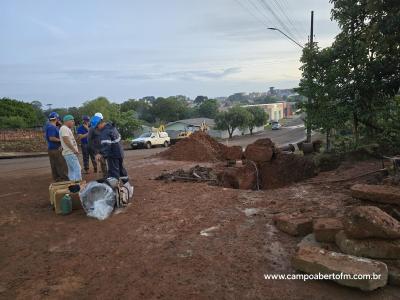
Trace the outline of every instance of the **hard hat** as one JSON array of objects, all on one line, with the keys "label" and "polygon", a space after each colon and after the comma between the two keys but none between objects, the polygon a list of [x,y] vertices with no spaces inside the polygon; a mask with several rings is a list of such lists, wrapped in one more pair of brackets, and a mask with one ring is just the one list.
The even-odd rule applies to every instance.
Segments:
[{"label": "hard hat", "polygon": [[84,115],[83,117],[82,115],[82,120],[85,121],[90,121],[90,117],[86,115]]},{"label": "hard hat", "polygon": [[102,113],[98,112],[97,113],[96,112],[94,116],[98,117],[102,120],[103,120],[103,116]]},{"label": "hard hat", "polygon": [[59,119],[60,118],[58,113],[54,112],[51,112],[48,117],[49,120]]},{"label": "hard hat", "polygon": [[100,123],[102,119],[98,116],[97,117],[96,115],[92,117],[90,123],[91,127],[96,128],[99,123]]}]

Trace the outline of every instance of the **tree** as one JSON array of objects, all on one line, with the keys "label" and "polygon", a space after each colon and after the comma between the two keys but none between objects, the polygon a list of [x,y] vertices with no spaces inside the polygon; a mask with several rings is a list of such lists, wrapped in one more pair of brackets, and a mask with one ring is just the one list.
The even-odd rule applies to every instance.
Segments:
[{"label": "tree", "polygon": [[227,130],[230,138],[232,138],[233,133],[235,129],[240,128],[242,129],[247,128],[253,117],[249,111],[244,108],[239,106],[235,106],[227,111],[219,113],[215,118],[216,128],[219,130]]},{"label": "tree", "polygon": [[204,117],[214,119],[218,113],[219,105],[217,100],[213,99],[207,99],[199,105],[198,109],[198,113],[199,117]]},{"label": "tree", "polygon": [[82,114],[86,115],[91,116],[98,112],[101,112],[106,120],[114,121],[118,119],[119,113],[119,105],[114,103],[111,103],[107,98],[103,97],[98,97],[96,99],[84,102],[80,109]]},{"label": "tree", "polygon": [[0,128],[28,128],[36,126],[39,126],[43,124],[43,117],[39,115],[37,110],[33,105],[29,103],[25,103],[14,99],[2,98],[0,101]]},{"label": "tree", "polygon": [[150,123],[154,122],[155,120],[154,116],[152,115],[151,108],[151,104],[147,101],[143,99],[137,100],[133,99],[129,99],[121,104],[121,112],[126,112],[132,110],[136,112],[138,118]]},{"label": "tree", "polygon": [[253,130],[257,125],[257,127],[262,126],[266,124],[268,120],[268,114],[261,108],[256,106],[252,106],[246,108],[249,113],[251,113],[252,117],[248,125],[251,136],[253,134]]},{"label": "tree", "polygon": [[204,101],[208,100],[208,97],[206,96],[202,96],[200,95],[196,97],[194,101],[194,104],[199,105],[203,103]]},{"label": "tree", "polygon": [[188,117],[190,113],[187,102],[183,100],[179,100],[174,97],[170,97],[166,98],[158,97],[153,103],[151,108],[151,112],[156,120],[157,118],[161,122],[169,122],[176,121],[180,119],[184,119]]},{"label": "tree", "polygon": [[127,139],[132,137],[133,135],[134,130],[138,129],[142,123],[135,117],[136,113],[134,111],[130,110],[131,111],[122,112],[115,121],[117,127],[121,135],[122,139]]}]

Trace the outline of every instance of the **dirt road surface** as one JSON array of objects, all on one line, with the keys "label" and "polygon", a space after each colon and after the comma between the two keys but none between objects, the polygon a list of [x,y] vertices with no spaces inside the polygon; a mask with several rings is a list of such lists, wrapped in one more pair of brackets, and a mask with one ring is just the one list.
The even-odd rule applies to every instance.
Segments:
[{"label": "dirt road surface", "polygon": [[[389,286],[370,293],[365,293],[326,281],[300,281],[264,280],[264,274],[294,273],[289,261],[299,240],[278,231],[272,223],[272,218],[276,213],[301,211],[312,216],[327,216],[340,214],[345,206],[354,204],[345,185],[298,183],[285,188],[269,191],[245,191],[226,189],[201,183],[168,183],[152,179],[161,173],[181,167],[188,168],[195,164],[142,157],[153,152],[130,151],[126,160],[126,165],[135,187],[134,201],[128,208],[104,221],[88,218],[83,211],[75,211],[69,216],[56,216],[49,206],[48,187],[51,180],[49,168],[41,167],[41,160],[15,160],[15,166],[25,165],[14,169],[12,165],[2,165],[0,201],[0,299],[7,299],[362,299],[396,299],[400,294],[400,289]],[[319,175],[319,179],[340,178],[379,168],[379,162],[365,162],[356,167],[348,166],[333,172]],[[86,180],[94,179],[94,175],[89,175]]]}]

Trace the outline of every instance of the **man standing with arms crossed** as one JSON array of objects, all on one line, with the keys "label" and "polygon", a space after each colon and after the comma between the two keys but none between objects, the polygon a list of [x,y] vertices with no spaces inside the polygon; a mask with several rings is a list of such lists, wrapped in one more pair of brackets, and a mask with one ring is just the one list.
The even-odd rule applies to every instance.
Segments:
[{"label": "man standing with arms crossed", "polygon": [[61,152],[61,145],[59,133],[59,128],[56,126],[59,122],[59,116],[56,112],[52,112],[49,116],[49,121],[46,127],[45,131],[45,135],[48,146],[48,152],[51,168],[53,180],[57,182],[62,181],[68,181],[67,170],[67,166]]},{"label": "man standing with arms crossed", "polygon": [[69,180],[74,181],[81,181],[82,177],[81,172],[81,167],[77,155],[79,154],[78,147],[71,129],[74,125],[74,117],[71,115],[66,115],[63,119],[63,125],[60,129],[60,133],[61,143],[63,149],[62,154],[63,155],[68,167],[68,174]]},{"label": "man standing with arms crossed", "polygon": [[95,156],[92,151],[90,151],[88,143],[88,139],[89,125],[90,118],[87,116],[83,116],[82,119],[83,120],[82,125],[79,126],[77,130],[78,138],[80,140],[83,159],[84,169],[84,173],[87,174],[89,173],[89,157],[91,161],[94,169],[94,173],[97,173],[97,163],[95,159]]}]

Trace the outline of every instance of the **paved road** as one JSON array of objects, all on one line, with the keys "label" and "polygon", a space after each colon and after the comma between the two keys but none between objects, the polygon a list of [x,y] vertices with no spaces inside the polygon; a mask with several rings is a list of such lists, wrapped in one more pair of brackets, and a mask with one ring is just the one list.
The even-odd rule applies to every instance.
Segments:
[{"label": "paved road", "polygon": [[[246,136],[236,137],[231,140],[226,140],[222,143],[229,145],[239,145],[244,147],[258,139],[267,137],[272,139],[277,145],[284,145],[290,143],[295,143],[305,138],[304,125],[300,119],[296,118],[288,121],[286,125],[279,130],[274,131],[268,130],[260,134],[256,134],[252,136]],[[35,158],[5,159],[0,160],[0,168],[1,170],[0,177],[21,175],[24,174],[41,174],[50,172],[50,169],[48,157],[39,157]],[[154,148],[149,150],[145,149],[140,150],[126,151],[126,160],[138,160],[156,154],[166,149],[164,148]]]}]

